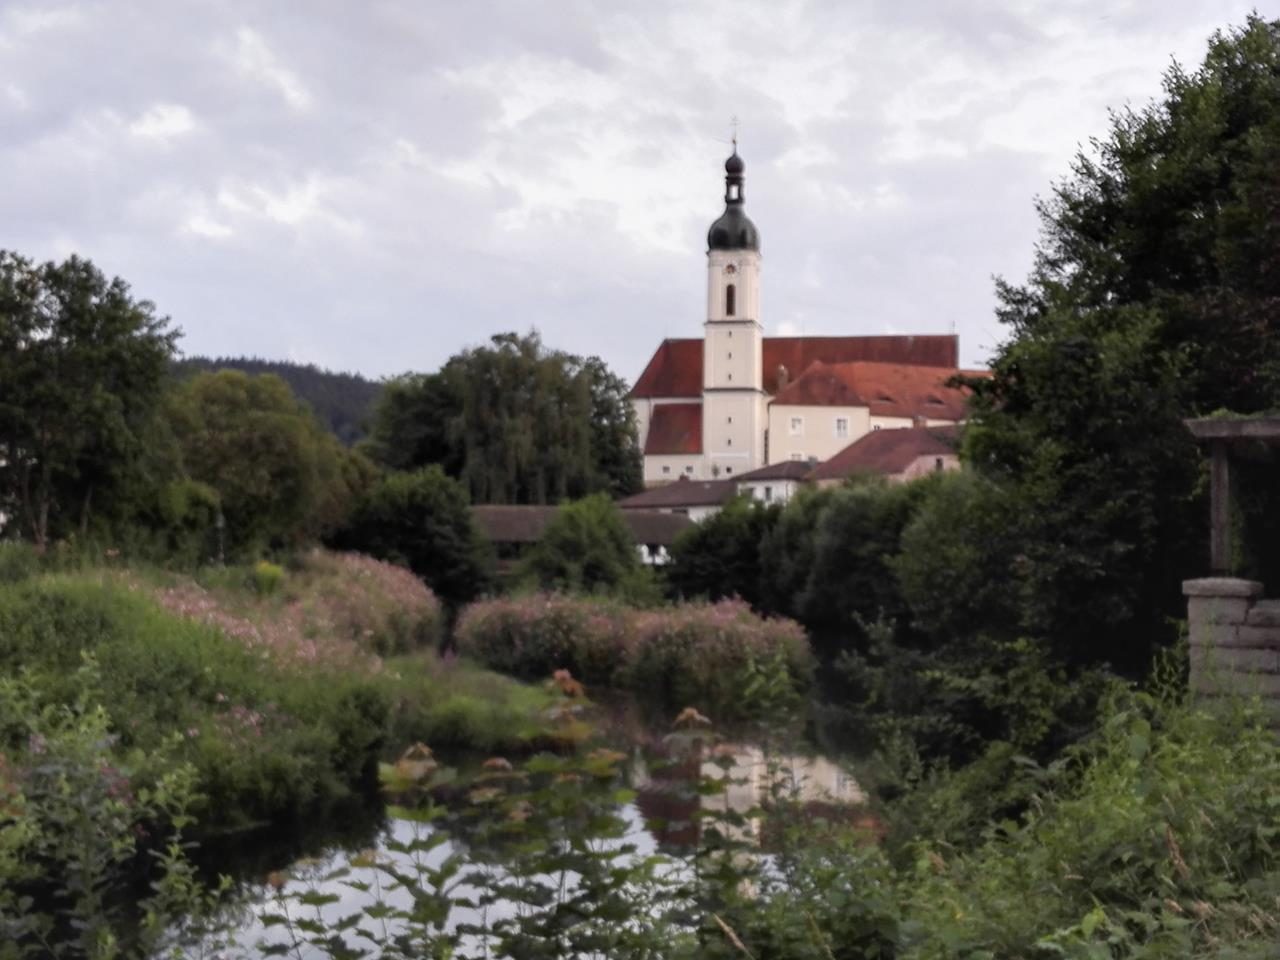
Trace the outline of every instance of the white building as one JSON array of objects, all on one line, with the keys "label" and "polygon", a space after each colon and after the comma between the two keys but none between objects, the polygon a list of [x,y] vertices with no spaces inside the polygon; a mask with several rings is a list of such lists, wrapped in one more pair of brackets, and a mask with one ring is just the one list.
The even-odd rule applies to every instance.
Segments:
[{"label": "white building", "polygon": [[954,335],[902,336],[772,337],[764,336],[761,287],[762,260],[759,232],[744,210],[744,163],[736,152],[725,162],[725,211],[708,229],[706,314],[701,339],[665,339],[643,370],[630,395],[636,412],[647,487],[681,480],[728,480],[778,462],[824,460],[874,428],[911,426],[922,418],[929,423],[954,423],[963,417],[964,391],[945,384],[957,372],[958,338]]}]

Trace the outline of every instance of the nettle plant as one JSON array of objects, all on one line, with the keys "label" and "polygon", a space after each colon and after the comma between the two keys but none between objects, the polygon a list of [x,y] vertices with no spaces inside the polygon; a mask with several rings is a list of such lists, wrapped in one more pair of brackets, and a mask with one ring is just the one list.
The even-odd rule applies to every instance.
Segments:
[{"label": "nettle plant", "polygon": [[88,657],[73,679],[78,695],[70,704],[50,702],[26,674],[0,678],[0,959],[67,957],[109,960],[180,954],[180,944],[205,933],[200,921],[222,892],[202,886],[189,861],[183,831],[193,823],[189,810],[195,795],[193,767],[173,762],[169,745],[148,757],[120,757],[106,711],[91,698],[98,681],[97,665]]}]

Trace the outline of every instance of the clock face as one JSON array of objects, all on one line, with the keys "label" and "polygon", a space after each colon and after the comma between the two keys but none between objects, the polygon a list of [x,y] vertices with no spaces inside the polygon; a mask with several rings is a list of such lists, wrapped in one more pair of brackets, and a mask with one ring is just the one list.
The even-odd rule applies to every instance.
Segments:
[{"label": "clock face", "polygon": [[725,273],[731,275],[736,274],[736,266],[730,262],[725,268]]}]

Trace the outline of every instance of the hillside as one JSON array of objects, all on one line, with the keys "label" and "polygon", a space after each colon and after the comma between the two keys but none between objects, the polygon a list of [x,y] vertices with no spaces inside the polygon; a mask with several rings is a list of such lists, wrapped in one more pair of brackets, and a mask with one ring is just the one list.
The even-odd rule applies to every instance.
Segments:
[{"label": "hillside", "polygon": [[374,403],[382,388],[381,384],[357,374],[332,372],[313,365],[253,358],[224,358],[188,357],[176,362],[175,366],[180,376],[188,376],[196,372],[223,369],[235,369],[251,374],[274,374],[285,380],[297,396],[306,402],[343,444],[350,446],[362,439],[366,432],[366,424]]}]

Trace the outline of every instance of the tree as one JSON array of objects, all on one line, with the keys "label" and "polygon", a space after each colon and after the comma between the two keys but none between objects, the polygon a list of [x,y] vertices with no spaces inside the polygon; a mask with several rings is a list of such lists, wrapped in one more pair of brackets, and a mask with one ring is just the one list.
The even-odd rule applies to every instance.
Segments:
[{"label": "tree", "polygon": [[626,385],[599,360],[545,349],[537,335],[498,334],[486,345],[456,355],[436,374],[410,374],[388,383],[376,409],[368,448],[374,459],[395,470],[435,463],[464,483],[474,503],[554,503],[603,490],[619,496],[639,490],[641,474],[633,411],[626,397]]},{"label": "tree", "polygon": [[992,482],[970,470],[942,474],[902,532],[892,565],[914,629],[935,643],[944,644],[985,633],[998,637],[1015,637],[1020,631],[1018,595],[1010,586],[1018,582],[1013,573],[1016,562],[1017,526],[1011,520],[1010,497]]},{"label": "tree", "polygon": [[783,510],[779,504],[766,505],[748,497],[739,497],[731,501],[720,511],[683,531],[672,546],[672,561],[666,570],[667,582],[678,597],[715,600],[736,596],[760,609],[762,572],[760,558],[762,544]]},{"label": "tree", "polygon": [[600,493],[561,506],[526,559],[523,571],[542,588],[573,592],[608,593],[627,588],[641,572],[641,564],[636,544],[619,510],[606,494]]},{"label": "tree", "polygon": [[76,530],[87,532],[96,504],[109,500],[145,451],[145,427],[156,410],[179,332],[168,328],[168,318],[156,317],[152,303],[132,299],[128,285],[119,278],[108,280],[90,261],[74,256],[61,263],[36,264],[16,254],[0,250],[0,446],[0,501],[16,510],[22,532],[42,548],[54,537]]},{"label": "tree", "polygon": [[1240,30],[1214,36],[1202,68],[1191,74],[1176,66],[1166,76],[1164,98],[1145,109],[1114,114],[1109,136],[1078,157],[1071,174],[1040,207],[1043,234],[1033,272],[1023,286],[999,284],[1000,316],[1012,335],[997,353],[990,381],[974,381],[975,411],[965,450],[968,459],[1010,493],[1010,519],[1018,525],[1018,574],[1024,627],[1052,638],[1061,653],[1080,663],[1107,659],[1133,671],[1142,669],[1153,647],[1171,638],[1168,622],[1182,612],[1179,580],[1204,569],[1199,454],[1180,421],[1225,407],[1245,414],[1280,407],[1280,176],[1280,25],[1253,16]]},{"label": "tree", "polygon": [[368,473],[294,396],[285,382],[274,375],[253,376],[230,370],[198,375],[176,387],[169,400],[169,418],[180,445],[186,474],[217,492],[225,520],[228,545],[237,552],[252,552],[267,546],[293,546],[315,538],[337,523]]},{"label": "tree", "polygon": [[492,579],[489,546],[474,526],[465,489],[435,465],[411,472],[390,473],[375,483],[358,502],[342,528],[332,537],[335,546],[367,553],[375,557],[406,566],[426,582],[444,602],[454,608],[484,592]]},{"label": "tree", "polygon": [[326,425],[345,446],[351,446],[364,438],[375,401],[383,390],[380,383],[356,374],[329,371],[310,364],[242,357],[186,357],[174,364],[179,377],[227,369],[236,370],[253,375],[275,374],[286,382],[297,397],[308,405],[320,421]]}]

